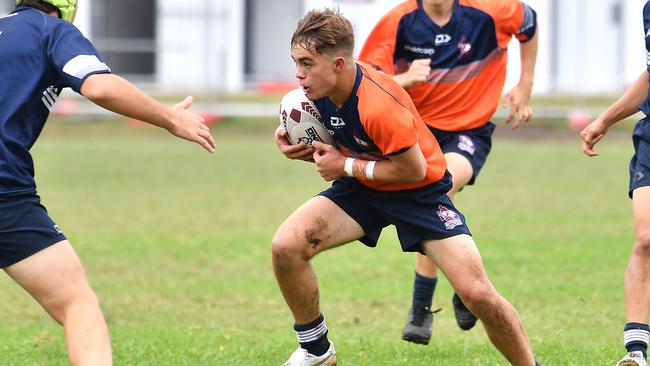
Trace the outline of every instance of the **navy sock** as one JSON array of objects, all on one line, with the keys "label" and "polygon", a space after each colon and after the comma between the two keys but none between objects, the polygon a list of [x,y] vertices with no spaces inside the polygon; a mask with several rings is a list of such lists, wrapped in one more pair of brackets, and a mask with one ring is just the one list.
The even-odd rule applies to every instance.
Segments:
[{"label": "navy sock", "polygon": [[628,352],[642,351],[644,358],[647,358],[648,341],[650,333],[650,328],[648,324],[638,323],[631,322],[626,324],[624,328],[624,340],[625,346]]},{"label": "navy sock", "polygon": [[423,276],[416,272],[415,271],[415,275],[413,291],[413,299],[412,304],[413,306],[418,305],[424,306],[430,308],[432,304],[432,300],[436,286],[437,282],[437,277],[432,278]]},{"label": "navy sock", "polygon": [[325,321],[324,316],[321,314],[317,319],[307,324],[301,325],[295,324],[294,329],[296,333],[298,341],[303,349],[307,350],[307,352],[316,356],[320,356],[326,353],[330,346],[330,343],[327,336],[328,330]]}]

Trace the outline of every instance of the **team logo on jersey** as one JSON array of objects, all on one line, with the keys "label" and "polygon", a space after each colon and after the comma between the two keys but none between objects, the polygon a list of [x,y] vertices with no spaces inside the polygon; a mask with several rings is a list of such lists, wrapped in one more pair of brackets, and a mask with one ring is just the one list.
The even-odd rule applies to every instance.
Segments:
[{"label": "team logo on jersey", "polygon": [[474,154],[475,150],[475,146],[472,140],[469,136],[460,134],[462,135],[459,135],[459,141],[458,145],[457,145],[459,149],[467,152],[472,155]]},{"label": "team logo on jersey", "polygon": [[472,45],[469,42],[465,36],[462,36],[457,46],[459,51],[459,58],[462,58],[469,54],[472,49]]},{"label": "team logo on jersey", "polygon": [[345,126],[345,123],[343,119],[339,117],[331,117],[330,122],[331,125],[336,128],[340,128]]},{"label": "team logo on jersey", "polygon": [[59,89],[54,87],[55,86],[50,86],[42,93],[43,95],[41,99],[44,104],[48,109],[51,112],[58,98]]},{"label": "team logo on jersey", "polygon": [[451,36],[448,34],[437,34],[435,37],[435,45],[437,46],[449,44],[449,43],[451,40]]},{"label": "team logo on jersey", "polygon": [[446,230],[450,230],[458,226],[464,225],[463,224],[459,214],[454,211],[450,210],[443,206],[439,204],[439,211],[437,211],[438,218],[444,223]]},{"label": "team logo on jersey", "polygon": [[55,224],[54,223],[53,228],[56,232],[58,234],[63,234],[62,230],[60,229],[58,225]]}]

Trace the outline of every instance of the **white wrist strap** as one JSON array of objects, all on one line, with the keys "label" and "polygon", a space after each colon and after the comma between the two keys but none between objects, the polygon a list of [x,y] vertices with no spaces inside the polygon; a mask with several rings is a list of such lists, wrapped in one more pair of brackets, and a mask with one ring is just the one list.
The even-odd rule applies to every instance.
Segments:
[{"label": "white wrist strap", "polygon": [[367,179],[369,180],[373,180],[374,178],[374,172],[376,161],[369,161],[365,168],[365,174]]},{"label": "white wrist strap", "polygon": [[348,177],[353,177],[353,166],[355,159],[353,158],[346,158],[344,166],[344,171]]}]

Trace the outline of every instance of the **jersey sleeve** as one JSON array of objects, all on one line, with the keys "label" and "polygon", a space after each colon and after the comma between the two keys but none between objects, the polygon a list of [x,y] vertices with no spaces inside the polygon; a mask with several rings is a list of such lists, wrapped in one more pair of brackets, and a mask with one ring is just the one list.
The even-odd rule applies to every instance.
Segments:
[{"label": "jersey sleeve", "polygon": [[497,2],[495,11],[492,14],[497,24],[497,29],[509,35],[514,35],[521,43],[526,42],[534,37],[537,27],[537,15],[534,9],[522,1],[516,0],[502,0]]},{"label": "jersey sleeve", "polygon": [[415,117],[409,110],[395,102],[382,103],[381,107],[376,107],[369,113],[365,115],[361,114],[362,123],[367,134],[381,151],[384,156],[388,156],[398,154],[403,152],[417,143],[418,139]]},{"label": "jersey sleeve", "polygon": [[399,23],[399,18],[388,14],[382,17],[372,30],[365,43],[358,57],[360,61],[364,62],[385,73],[391,75],[395,74],[394,64],[393,60],[395,51],[397,31]]},{"label": "jersey sleeve", "polygon": [[61,21],[53,24],[52,28],[47,41],[47,54],[55,72],[59,74],[60,86],[72,88],[76,92],[80,93],[81,86],[87,77],[94,74],[111,72],[110,68],[105,64],[98,52],[89,40],[85,38],[82,34],[76,27],[69,23]]}]

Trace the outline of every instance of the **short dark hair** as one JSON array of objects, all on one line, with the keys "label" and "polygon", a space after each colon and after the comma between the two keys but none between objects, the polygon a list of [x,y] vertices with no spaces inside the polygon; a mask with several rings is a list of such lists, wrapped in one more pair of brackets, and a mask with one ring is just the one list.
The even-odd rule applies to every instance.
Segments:
[{"label": "short dark hair", "polygon": [[63,18],[61,12],[59,8],[49,3],[44,2],[39,0],[22,0],[16,4],[16,7],[23,6],[30,7],[48,14],[54,12],[58,14],[59,18]]},{"label": "short dark hair", "polygon": [[291,47],[299,45],[310,51],[320,54],[332,50],[341,50],[348,55],[352,55],[354,47],[354,33],[352,23],[337,9],[326,8],[322,10],[311,10],[300,20],[294,33],[291,40]]}]

